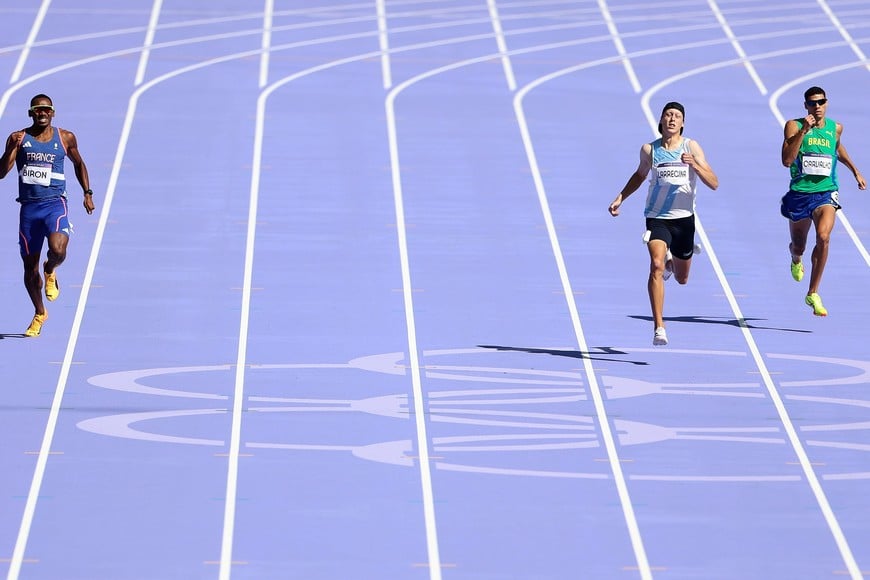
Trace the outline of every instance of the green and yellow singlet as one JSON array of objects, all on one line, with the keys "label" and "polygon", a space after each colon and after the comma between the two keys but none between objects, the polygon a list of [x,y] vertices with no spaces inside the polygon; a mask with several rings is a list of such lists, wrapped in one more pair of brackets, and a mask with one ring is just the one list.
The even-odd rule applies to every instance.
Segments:
[{"label": "green and yellow singlet", "polygon": [[[838,191],[837,166],[837,146],[836,121],[826,117],[823,127],[813,127],[804,137],[797,156],[790,168],[791,179],[790,184],[790,190],[803,193],[816,193],[834,191]],[[798,125],[799,131],[803,127],[805,119],[795,119]]]}]

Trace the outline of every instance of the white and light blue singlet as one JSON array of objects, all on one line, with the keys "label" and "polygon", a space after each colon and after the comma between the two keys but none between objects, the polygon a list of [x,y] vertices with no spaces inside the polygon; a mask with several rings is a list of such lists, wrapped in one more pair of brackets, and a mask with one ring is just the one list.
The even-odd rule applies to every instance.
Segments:
[{"label": "white and light blue singlet", "polygon": [[644,217],[670,219],[688,217],[694,214],[695,210],[696,184],[697,174],[689,165],[682,162],[681,157],[684,152],[691,153],[688,138],[683,138],[680,146],[673,150],[668,150],[662,147],[662,138],[651,143],[652,165]]}]

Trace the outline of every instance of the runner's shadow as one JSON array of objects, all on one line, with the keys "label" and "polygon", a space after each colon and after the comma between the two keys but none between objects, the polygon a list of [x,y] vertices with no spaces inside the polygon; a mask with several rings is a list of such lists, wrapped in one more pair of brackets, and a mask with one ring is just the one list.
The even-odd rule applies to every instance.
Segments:
[{"label": "runner's shadow", "polygon": [[[740,319],[721,317],[687,316],[677,316],[675,317],[664,317],[665,321],[713,324],[721,324],[741,328]],[[743,322],[746,327],[753,330],[772,330],[784,332],[807,333],[812,333],[811,330],[772,327],[752,325],[748,321],[765,320],[758,318],[742,318]],[[647,315],[629,315],[630,318],[652,322],[652,317]]]},{"label": "runner's shadow", "polygon": [[480,348],[492,349],[502,351],[523,352],[537,354],[547,354],[555,356],[560,356],[601,361],[616,362],[644,366],[651,364],[645,361],[626,360],[615,358],[607,358],[598,355],[625,355],[629,353],[609,347],[592,347],[600,350],[600,352],[584,352],[576,350],[565,350],[525,347],[517,347],[497,345],[476,345]]}]

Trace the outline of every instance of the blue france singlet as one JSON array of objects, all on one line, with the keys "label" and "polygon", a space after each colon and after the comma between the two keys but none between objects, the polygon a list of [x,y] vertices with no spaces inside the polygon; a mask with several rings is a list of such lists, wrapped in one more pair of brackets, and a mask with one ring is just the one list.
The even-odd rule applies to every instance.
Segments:
[{"label": "blue france singlet", "polygon": [[53,133],[51,139],[46,142],[40,142],[25,131],[19,144],[16,162],[19,175],[19,196],[17,200],[22,204],[43,201],[65,197],[65,186],[64,163],[66,155],[65,148],[61,138],[59,128],[53,127]]},{"label": "blue france singlet", "polygon": [[689,139],[684,138],[679,146],[673,150],[662,148],[662,138],[651,143],[652,151],[652,165],[647,198],[645,208],[645,217],[668,219],[688,217],[695,213],[696,182],[697,174],[689,165],[682,162],[681,157],[684,152],[689,152]]}]

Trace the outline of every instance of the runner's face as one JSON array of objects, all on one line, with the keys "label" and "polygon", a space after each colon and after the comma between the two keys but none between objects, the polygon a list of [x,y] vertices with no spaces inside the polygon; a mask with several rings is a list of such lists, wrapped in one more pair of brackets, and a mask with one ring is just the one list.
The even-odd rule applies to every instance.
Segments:
[{"label": "runner's face", "polygon": [[32,104],[28,112],[29,116],[33,119],[34,124],[40,126],[46,126],[50,124],[54,114],[54,109],[50,101],[46,99],[39,99]]},{"label": "runner's face", "polygon": [[662,115],[660,122],[661,122],[662,130],[663,135],[668,135],[679,134],[683,126],[683,115],[678,109],[667,109]]},{"label": "runner's face", "polygon": [[825,116],[827,105],[827,99],[825,95],[821,94],[816,94],[807,98],[805,102],[805,108],[807,109],[808,113],[814,115],[818,120]]}]

